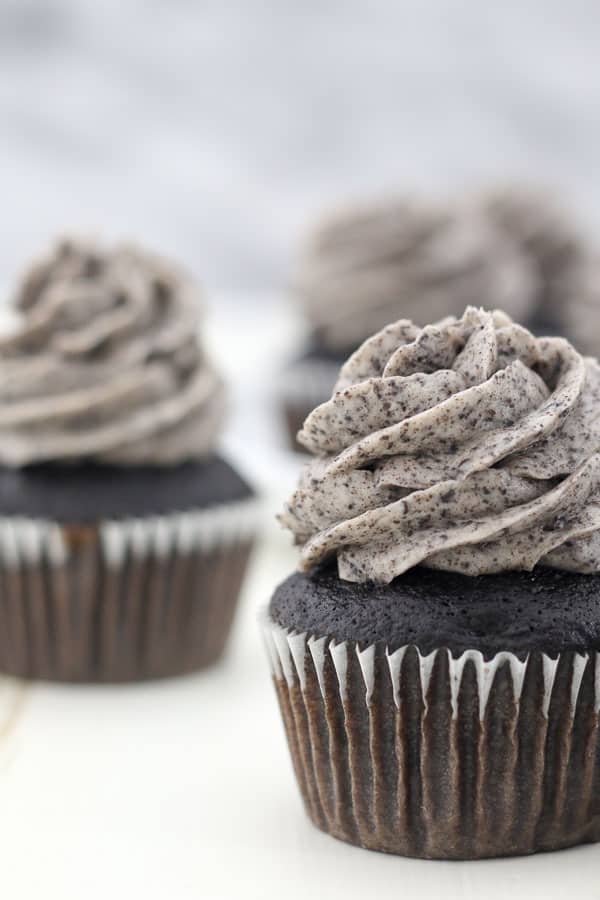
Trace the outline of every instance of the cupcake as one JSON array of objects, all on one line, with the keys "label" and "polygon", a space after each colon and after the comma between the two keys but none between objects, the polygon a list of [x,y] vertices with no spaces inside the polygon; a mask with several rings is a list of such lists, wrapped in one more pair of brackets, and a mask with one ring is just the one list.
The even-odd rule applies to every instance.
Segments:
[{"label": "cupcake", "polygon": [[262,623],[295,772],[308,814],[316,826],[336,837],[366,848],[421,858],[467,859],[531,853],[600,840],[600,365],[583,357],[564,338],[536,338],[504,313],[468,308],[462,317],[422,328],[402,319],[365,342],[342,367],[331,399],[310,413],[298,438],[316,459],[308,464],[280,519],[301,547],[300,568],[276,589]]},{"label": "cupcake", "polygon": [[491,307],[501,307],[537,334],[558,333],[574,341],[584,352],[600,355],[600,298],[597,254],[577,220],[553,192],[531,187],[509,186],[478,192],[436,205],[404,199],[362,205],[326,219],[307,244],[295,281],[295,292],[309,324],[310,337],[300,357],[283,373],[283,409],[292,446],[301,449],[295,437],[309,411],[328,398],[341,363],[369,334],[402,315],[422,325],[450,314],[459,315],[466,303],[479,304],[484,297]]},{"label": "cupcake", "polygon": [[451,314],[460,315],[466,303],[479,304],[484,296],[491,306],[499,306],[521,321],[529,316],[537,284],[531,265],[521,247],[481,202],[470,199],[434,204],[421,199],[396,198],[385,201],[354,206],[325,219],[309,240],[298,267],[292,288],[308,322],[309,338],[301,354],[282,376],[281,399],[291,443],[309,412],[329,396],[341,364],[370,334],[403,315],[422,325]]},{"label": "cupcake", "polygon": [[215,450],[225,408],[224,387],[199,343],[197,291],[184,273],[156,256],[125,244],[106,249],[80,240],[64,240],[26,273],[15,294],[21,319],[15,331],[0,338],[0,672],[10,675],[66,681],[125,681],[173,675],[197,669],[216,661],[225,646],[252,543],[255,496],[246,482]]},{"label": "cupcake", "polygon": [[[581,318],[579,313],[581,298],[589,297],[589,291],[584,290],[585,275],[592,254],[587,239],[571,211],[566,209],[554,193],[539,189],[511,186],[497,189],[474,199],[481,209],[520,249],[530,265],[535,288],[532,308],[526,322],[537,334],[558,333],[578,341],[577,346],[584,350],[588,344],[581,342],[581,329],[577,326]],[[596,353],[600,348],[599,341],[595,347]]]},{"label": "cupcake", "polygon": [[583,352],[599,357],[600,353],[600,255],[591,249],[581,261],[579,265],[573,268],[565,285],[561,308],[562,312],[561,325],[563,330]]}]

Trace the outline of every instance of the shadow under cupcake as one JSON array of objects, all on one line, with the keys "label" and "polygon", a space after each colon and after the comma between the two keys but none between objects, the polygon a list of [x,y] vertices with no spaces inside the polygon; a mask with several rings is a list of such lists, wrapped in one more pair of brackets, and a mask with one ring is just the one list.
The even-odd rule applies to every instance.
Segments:
[{"label": "shadow under cupcake", "polygon": [[317,458],[306,466],[281,518],[301,547],[301,569],[277,588],[261,622],[298,784],[312,822],[331,835],[366,848],[422,858],[466,859],[531,853],[600,840],[600,420],[600,367],[560,338],[537,339],[502,313],[468,309],[462,318],[422,329],[403,321],[387,327],[365,343],[342,368],[332,398],[309,415],[299,438]]},{"label": "shadow under cupcake", "polygon": [[24,319],[17,331],[0,339],[0,672],[21,677],[69,681],[116,682],[170,676],[199,669],[217,660],[225,647],[254,536],[256,520],[255,497],[250,487],[215,450],[225,407],[224,388],[198,341],[198,293],[186,275],[160,258],[124,244],[106,250],[91,243],[65,240],[26,273],[15,298]]}]

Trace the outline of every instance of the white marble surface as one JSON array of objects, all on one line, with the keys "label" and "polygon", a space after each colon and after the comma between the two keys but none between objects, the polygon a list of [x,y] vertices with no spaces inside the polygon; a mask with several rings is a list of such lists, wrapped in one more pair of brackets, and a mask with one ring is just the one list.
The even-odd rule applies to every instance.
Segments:
[{"label": "white marble surface", "polygon": [[[226,442],[230,455],[260,484],[264,495],[264,538],[254,559],[229,653],[219,667],[196,676],[134,687],[71,687],[20,683],[0,677],[0,896],[15,900],[233,900],[306,900],[307,895],[330,900],[354,900],[391,895],[454,900],[561,900],[575,895],[600,900],[600,845],[532,858],[471,863],[423,862],[385,856],[352,848],[321,834],[308,823],[299,798],[256,622],[257,610],[267,602],[275,584],[294,568],[296,557],[287,537],[274,524],[273,517],[296,476],[298,460],[285,452],[272,399],[273,375],[295,337],[295,324],[273,297],[257,298],[252,312],[231,297],[219,297],[209,326],[209,344],[237,386]],[[237,308],[235,339],[231,343],[231,310]],[[252,340],[251,321],[260,340]]]}]

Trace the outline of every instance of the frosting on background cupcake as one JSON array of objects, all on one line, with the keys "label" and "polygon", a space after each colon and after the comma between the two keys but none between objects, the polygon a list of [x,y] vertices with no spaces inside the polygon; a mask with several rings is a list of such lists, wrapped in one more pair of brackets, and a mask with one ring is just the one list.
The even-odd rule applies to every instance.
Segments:
[{"label": "frosting on background cupcake", "polygon": [[223,384],[206,357],[198,337],[198,292],[191,280],[173,264],[126,243],[108,247],[75,238],[63,241],[29,269],[14,294],[22,319],[16,330],[0,339],[0,630],[0,673],[14,676],[72,682],[128,682],[192,672],[214,663],[224,651],[258,526],[255,492],[216,449],[225,406]]},{"label": "frosting on background cupcake", "polygon": [[597,353],[600,349],[597,321],[600,301],[597,290],[590,290],[591,249],[572,215],[551,191],[517,186],[507,186],[437,203],[403,197],[357,205],[324,219],[307,244],[296,276],[295,289],[319,346],[330,351],[350,351],[378,329],[404,315],[421,326],[449,315],[460,315],[466,306],[484,304],[489,308],[502,308],[515,320],[529,325],[539,333],[559,333],[584,339],[583,348]]},{"label": "frosting on background cupcake", "polygon": [[600,417],[600,365],[582,357],[564,338],[536,338],[503,313],[468,308],[460,320],[453,319],[421,329],[405,319],[388,326],[361,346],[342,368],[332,398],[312,412],[298,438],[318,458],[308,466],[281,519],[302,546],[301,566],[306,569],[335,554],[342,580],[388,582],[416,564],[470,575],[533,568],[536,564],[578,572],[600,572]]},{"label": "frosting on background cupcake", "polygon": [[467,304],[485,302],[493,307],[501,307],[521,321],[530,313],[536,287],[535,276],[522,252],[492,217],[472,203],[435,204],[408,198],[401,198],[349,208],[325,220],[308,244],[295,281],[296,292],[319,343],[328,348],[347,350],[357,346],[371,333],[403,315],[423,325],[449,314],[460,314]]},{"label": "frosting on background cupcake", "polygon": [[183,272],[156,256],[124,243],[108,249],[82,240],[64,240],[26,273],[17,291],[15,300],[25,319],[17,332],[0,340],[0,463],[17,467],[36,462],[84,459],[121,464],[173,464],[206,456],[214,448],[224,414],[223,384],[206,358],[198,338],[198,296],[194,285]]},{"label": "frosting on background cupcake", "polygon": [[[579,287],[582,283],[582,275],[588,265],[591,253],[587,240],[570,210],[566,209],[557,196],[550,192],[530,187],[512,187],[508,186],[484,193],[474,199],[486,216],[490,217],[515,244],[529,264],[536,286],[534,302],[528,321],[538,332],[547,333],[558,332],[577,339],[577,333],[574,327],[577,315]],[[589,347],[588,343],[576,346]],[[600,349],[600,344],[596,344],[596,350]]]}]

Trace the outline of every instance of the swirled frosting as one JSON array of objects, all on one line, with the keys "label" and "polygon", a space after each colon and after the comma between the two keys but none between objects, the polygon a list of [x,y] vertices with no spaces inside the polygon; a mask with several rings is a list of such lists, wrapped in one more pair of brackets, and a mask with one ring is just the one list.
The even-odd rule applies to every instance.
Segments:
[{"label": "swirled frosting", "polygon": [[589,253],[570,273],[565,286],[561,306],[565,329],[574,342],[587,353],[600,357],[600,255]]},{"label": "swirled frosting", "polygon": [[16,467],[43,461],[72,461],[88,459],[119,464],[172,464],[206,455],[213,448],[223,416],[224,401],[222,383],[207,360],[198,340],[198,298],[193,284],[181,271],[157,257],[127,244],[108,249],[81,240],[64,240],[27,272],[17,290],[15,302],[24,319],[15,332],[0,339],[0,463]]},{"label": "swirled frosting", "polygon": [[298,440],[318,458],[307,466],[280,519],[302,546],[301,567],[306,570],[328,557],[337,555],[339,576],[344,580],[387,582],[416,565],[473,575],[511,570],[529,570],[538,565],[585,573],[600,571],[600,367],[596,361],[582,356],[564,338],[536,338],[504,314],[469,307],[462,317],[422,328],[405,319],[388,326],[364,343],[342,367],[332,398],[309,414]]},{"label": "swirled frosting", "polygon": [[309,241],[299,265],[293,288],[320,344],[334,351],[357,347],[369,334],[404,315],[423,325],[449,314],[460,315],[467,304],[480,304],[483,298],[491,307],[502,307],[517,320],[524,321],[532,310],[538,285],[537,274],[521,244],[505,226],[498,203],[494,205],[495,216],[479,199],[438,205],[408,198],[401,198],[347,209],[324,220]]},{"label": "swirled frosting", "polygon": [[521,188],[504,188],[482,195],[479,201],[483,209],[521,248],[535,270],[538,286],[532,317],[537,329],[558,331],[566,335],[583,351],[595,355],[600,355],[600,258],[576,220],[558,201],[552,194],[538,190]]},{"label": "swirled frosting", "polygon": [[537,326],[548,333],[548,329],[575,336],[571,324],[571,312],[579,290],[582,270],[586,268],[590,250],[575,218],[552,192],[530,187],[505,186],[482,194],[475,198],[485,216],[490,218],[515,244],[530,264],[537,286],[531,318]]}]

